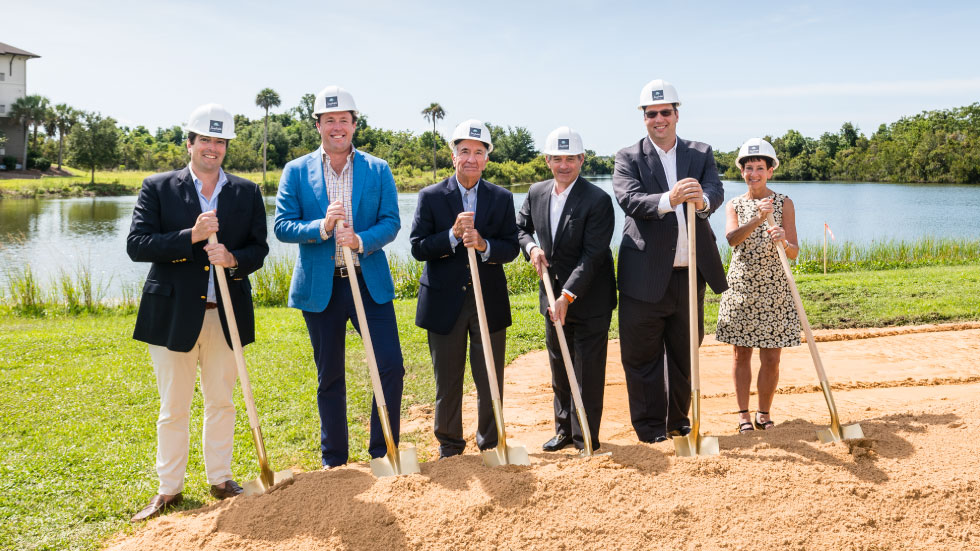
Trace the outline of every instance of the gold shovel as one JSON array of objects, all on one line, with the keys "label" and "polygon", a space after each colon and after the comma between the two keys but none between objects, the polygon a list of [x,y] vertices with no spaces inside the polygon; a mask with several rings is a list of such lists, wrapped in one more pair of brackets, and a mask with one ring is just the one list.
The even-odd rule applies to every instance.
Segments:
[{"label": "gold shovel", "polygon": [[[859,424],[841,426],[838,414],[831,390],[831,386],[829,382],[816,346],[815,340],[806,315],[801,298],[784,249],[786,245],[785,241],[780,241],[776,248],[780,258],[802,326],[811,356],[819,378],[821,388],[828,406],[831,418],[831,425],[829,429],[817,429],[817,435],[819,440],[824,443],[837,442],[843,440],[864,438],[863,430]],[[774,216],[770,213],[766,219],[771,229],[776,227]]]},{"label": "gold shovel", "polygon": [[[227,283],[226,275],[223,267],[214,265],[226,320],[233,347],[238,374],[241,383],[243,395],[252,435],[258,459],[260,470],[260,478],[244,483],[243,488],[243,495],[247,496],[265,493],[274,485],[286,480],[292,479],[294,475],[291,470],[284,470],[273,473],[268,464],[268,459],[247,369],[240,337]],[[211,234],[208,239],[208,244],[217,244],[216,234]]]},{"label": "gold shovel", "polygon": [[508,444],[505,433],[502,408],[502,402],[499,390],[491,344],[476,256],[475,248],[467,247],[469,264],[478,316],[484,355],[491,395],[493,412],[498,435],[498,445],[495,449],[483,451],[482,455],[485,465],[493,467],[507,464],[524,465],[530,465],[529,456],[525,446],[516,441]]},{"label": "gold shovel", "polygon": [[691,432],[686,436],[677,436],[672,439],[675,447],[675,454],[680,457],[690,457],[698,455],[719,455],[719,445],[717,437],[701,436],[700,431],[700,388],[699,365],[699,320],[697,296],[697,277],[695,224],[696,218],[694,202],[687,202],[688,254],[688,296],[690,356],[692,389],[691,422]]},{"label": "gold shovel", "polygon": [[[593,451],[591,433],[576,376],[575,376],[573,364],[571,360],[565,333],[560,321],[554,321],[554,325],[558,338],[568,380],[575,405],[577,417],[583,434],[584,450],[580,453],[580,457],[590,457],[596,455],[611,455],[611,451],[597,454]],[[547,267],[543,267],[542,277],[550,306],[554,312],[555,299],[550,276]]]},{"label": "gold shovel", "polygon": [[[350,284],[361,334],[369,367],[369,371],[379,418],[387,448],[387,456],[371,459],[370,464],[372,472],[376,477],[395,476],[420,472],[415,445],[406,444],[406,450],[400,450],[394,441],[387,407],[379,374],[376,359],[357,278],[351,251],[349,247],[343,246],[344,261],[348,271]],[[343,228],[343,222],[337,223]]]}]

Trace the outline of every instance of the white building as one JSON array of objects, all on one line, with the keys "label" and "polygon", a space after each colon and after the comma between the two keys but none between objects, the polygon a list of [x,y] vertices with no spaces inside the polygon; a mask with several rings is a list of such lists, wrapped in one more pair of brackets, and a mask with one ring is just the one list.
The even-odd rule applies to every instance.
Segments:
[{"label": "white building", "polygon": [[7,139],[6,144],[0,147],[0,165],[4,156],[13,156],[17,158],[17,162],[23,166],[26,162],[24,146],[28,138],[23,126],[10,117],[11,106],[18,99],[26,96],[26,68],[27,60],[40,56],[0,42],[0,129],[5,135]]}]

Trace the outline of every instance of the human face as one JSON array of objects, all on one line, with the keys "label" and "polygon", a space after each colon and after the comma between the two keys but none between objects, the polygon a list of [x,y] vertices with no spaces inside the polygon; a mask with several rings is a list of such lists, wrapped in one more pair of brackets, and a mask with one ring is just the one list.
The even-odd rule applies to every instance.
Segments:
[{"label": "human face", "polygon": [[483,142],[476,140],[462,140],[455,147],[453,155],[453,163],[456,171],[457,179],[462,185],[468,189],[477,183],[480,178],[488,160],[488,148]]},{"label": "human face", "polygon": [[226,154],[228,141],[222,138],[198,135],[192,144],[189,140],[187,144],[188,153],[190,154],[192,167],[196,173],[213,173],[218,171]]},{"label": "human face", "polygon": [[321,138],[324,150],[328,155],[349,153],[356,126],[351,112],[347,111],[320,113],[316,126]]},{"label": "human face", "polygon": [[772,177],[774,170],[773,168],[767,168],[765,160],[754,160],[743,163],[743,167],[741,173],[745,182],[748,185],[750,194],[757,196],[766,190],[768,179]]},{"label": "human face", "polygon": [[570,155],[546,156],[546,162],[551,170],[555,180],[559,187],[564,188],[573,183],[579,176],[584,160],[584,155]]},{"label": "human face", "polygon": [[[678,111],[674,108],[669,116],[664,116],[660,111],[673,108],[672,104],[659,104],[645,107],[644,114],[644,121],[650,137],[658,146],[665,150],[671,148],[676,138],[676,126],[679,116]],[[647,116],[647,112],[655,114],[652,119]]]}]

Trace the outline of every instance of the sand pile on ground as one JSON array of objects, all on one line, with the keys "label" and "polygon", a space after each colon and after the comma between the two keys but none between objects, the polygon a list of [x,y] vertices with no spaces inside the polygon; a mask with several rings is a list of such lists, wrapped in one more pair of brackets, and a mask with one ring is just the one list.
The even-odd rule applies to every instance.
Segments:
[{"label": "sand pile on ground", "polygon": [[[844,420],[859,420],[867,439],[825,445],[816,440],[815,429],[826,426],[827,412],[821,394],[797,392],[778,396],[774,413],[780,425],[773,431],[734,435],[733,397],[720,395],[703,401],[706,431],[720,436],[721,455],[715,457],[677,458],[670,443],[638,444],[629,429],[620,372],[611,369],[602,431],[603,449],[613,456],[579,459],[570,452],[542,454],[539,447],[550,431],[550,397],[546,382],[536,381],[542,366],[525,358],[508,368],[505,398],[508,427],[532,451],[532,466],[487,468],[473,452],[450,460],[423,462],[421,474],[376,480],[364,464],[298,475],[294,483],[263,496],[236,498],[191,512],[169,515],[110,545],[110,549],[242,549],[285,550],[336,549],[738,549],[841,550],[980,549],[980,383],[858,388],[835,393]],[[932,345],[947,337],[947,354],[916,368],[919,375],[959,382],[976,374],[980,339],[962,340],[965,332],[929,332]],[[918,337],[916,333],[863,340],[863,354],[873,354],[877,348],[915,344],[885,340]],[[889,382],[887,362],[844,377],[854,384],[873,376]],[[467,399],[467,425],[472,425],[472,400]],[[825,345],[847,345],[855,341],[836,339]],[[832,380],[836,369],[825,357]]]}]

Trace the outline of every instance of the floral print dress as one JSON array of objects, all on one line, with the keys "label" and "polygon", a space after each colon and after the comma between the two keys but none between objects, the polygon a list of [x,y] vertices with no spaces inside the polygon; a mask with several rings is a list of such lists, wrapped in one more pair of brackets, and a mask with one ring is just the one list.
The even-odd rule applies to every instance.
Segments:
[{"label": "floral print dress", "polygon": [[[717,340],[737,346],[756,348],[780,348],[799,345],[801,328],[788,283],[775,247],[766,230],[770,227],[768,222],[764,222],[733,250],[727,277],[729,289],[723,293],[719,311],[716,333]],[[759,215],[758,201],[743,195],[732,199],[731,203],[737,215],[740,227]],[[785,195],[776,193],[772,196],[774,211],[773,215],[777,225],[781,225]]]}]

